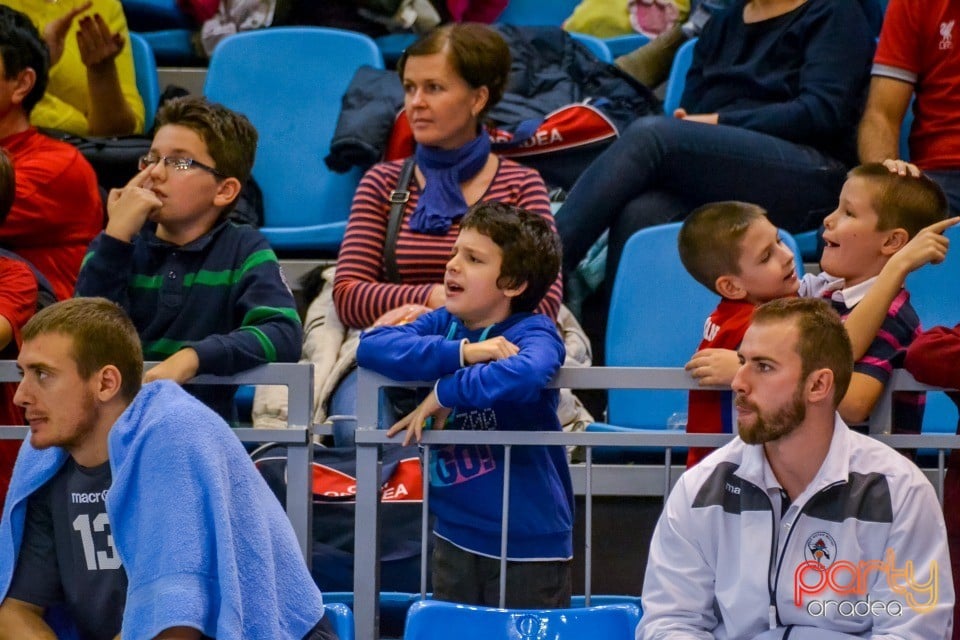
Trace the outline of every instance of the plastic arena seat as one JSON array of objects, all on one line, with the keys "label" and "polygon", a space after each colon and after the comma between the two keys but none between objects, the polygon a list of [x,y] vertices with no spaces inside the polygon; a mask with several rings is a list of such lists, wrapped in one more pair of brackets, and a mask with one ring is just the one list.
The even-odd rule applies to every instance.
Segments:
[{"label": "plastic arena seat", "polygon": [[511,610],[470,606],[432,600],[414,602],[408,613],[404,640],[445,640],[453,636],[460,640],[475,640],[540,638],[554,640],[633,640],[641,612],[635,604],[616,604],[584,608],[556,609],[517,609]]},{"label": "plastic arena seat", "polygon": [[153,51],[148,42],[139,34],[130,31],[129,40],[134,61],[134,65],[137,87],[143,101],[145,109],[145,117],[144,132],[148,135],[153,126],[155,114],[159,103],[160,95],[160,89],[156,62]]},{"label": "plastic arena seat", "polygon": [[336,29],[313,27],[279,27],[236,34],[222,41],[212,54],[204,89],[206,96],[246,115],[258,130],[259,140],[253,174],[263,193],[265,225],[260,229],[277,252],[313,250],[331,252],[339,248],[354,193],[362,173],[358,167],[345,174],[334,173],[324,164],[340,111],[342,97],[356,70],[362,65],[383,69],[382,57],[374,41],[364,34]]},{"label": "plastic arena seat", "polygon": [[676,52],[668,78],[664,100],[664,113],[671,116],[675,109],[679,107],[685,84],[686,76],[693,59],[693,52],[697,39],[693,38],[684,43]]}]

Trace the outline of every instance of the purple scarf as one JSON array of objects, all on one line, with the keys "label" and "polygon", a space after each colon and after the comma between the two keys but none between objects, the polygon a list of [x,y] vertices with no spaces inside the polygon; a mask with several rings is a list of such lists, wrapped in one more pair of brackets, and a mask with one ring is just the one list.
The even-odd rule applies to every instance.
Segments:
[{"label": "purple scarf", "polygon": [[409,223],[413,231],[430,234],[442,235],[448,232],[453,220],[464,215],[468,208],[461,191],[460,184],[478,174],[485,165],[491,149],[489,137],[484,129],[474,140],[459,148],[450,150],[418,145],[415,153],[416,163],[425,177],[425,186]]}]

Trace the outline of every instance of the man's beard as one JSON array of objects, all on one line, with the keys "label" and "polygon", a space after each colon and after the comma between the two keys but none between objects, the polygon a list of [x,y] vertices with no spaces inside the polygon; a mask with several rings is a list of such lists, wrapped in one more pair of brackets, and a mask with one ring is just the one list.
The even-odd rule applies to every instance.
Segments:
[{"label": "man's beard", "polygon": [[740,439],[747,444],[762,444],[776,440],[787,435],[797,428],[805,420],[806,409],[802,394],[802,387],[798,386],[790,402],[773,413],[763,413],[756,405],[745,400],[738,396],[735,400],[735,405],[750,409],[754,414],[754,421],[752,425],[744,425],[738,419],[738,431]]}]

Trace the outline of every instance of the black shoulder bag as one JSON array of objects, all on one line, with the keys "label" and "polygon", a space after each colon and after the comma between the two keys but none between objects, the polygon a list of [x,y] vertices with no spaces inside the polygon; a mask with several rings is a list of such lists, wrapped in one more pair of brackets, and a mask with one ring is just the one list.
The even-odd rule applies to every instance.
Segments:
[{"label": "black shoulder bag", "polygon": [[411,156],[405,160],[400,173],[396,189],[391,192],[389,198],[391,205],[384,246],[384,263],[387,282],[395,283],[400,282],[396,257],[396,245],[405,206],[409,199],[410,193],[408,188],[414,172],[415,164],[414,157]]}]

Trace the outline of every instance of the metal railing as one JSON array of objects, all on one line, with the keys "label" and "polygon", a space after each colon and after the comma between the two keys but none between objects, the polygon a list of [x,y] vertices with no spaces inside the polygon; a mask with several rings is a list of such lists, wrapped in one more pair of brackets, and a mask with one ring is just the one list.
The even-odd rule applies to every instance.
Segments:
[{"label": "metal railing", "polygon": [[[430,446],[478,444],[504,446],[506,479],[503,495],[503,515],[501,541],[501,599],[504,593],[506,543],[509,513],[509,473],[511,450],[513,446],[548,445],[585,447],[587,462],[572,466],[575,491],[585,494],[585,597],[589,605],[591,592],[592,506],[597,474],[616,468],[618,477],[636,478],[645,485],[635,495],[667,495],[675,480],[671,458],[672,448],[693,446],[720,447],[733,436],[718,434],[694,434],[665,430],[661,433],[583,433],[495,431],[426,431],[422,440],[428,456]],[[380,449],[383,444],[395,442],[376,428],[379,388],[432,386],[432,382],[400,383],[364,370],[359,379],[356,442],[357,489],[355,518],[354,605],[357,639],[374,640],[379,634],[379,596]],[[288,446],[286,510],[309,566],[312,547],[312,467],[314,434],[331,432],[327,425],[311,425],[313,409],[313,366],[309,364],[269,364],[232,376],[201,375],[191,380],[192,384],[240,385],[245,384],[285,385],[289,388],[288,429],[237,428],[232,431],[244,442],[278,442]],[[590,367],[562,369],[549,386],[579,389],[688,389],[699,388],[682,368],[653,368]],[[960,448],[960,435],[891,435],[892,394],[897,391],[942,390],[916,382],[908,373],[897,369],[892,376],[870,420],[870,434],[896,448],[925,448],[938,450],[938,463],[934,483],[942,497],[946,451]],[[664,463],[649,465],[594,465],[592,449],[596,447],[663,447]],[[424,471],[421,593],[426,591],[427,527],[429,471]],[[0,361],[0,382],[17,382],[20,376],[13,361]],[[0,429],[0,439],[24,438],[29,427],[15,426]],[[620,494],[623,487],[614,485],[605,488],[607,493]]]},{"label": "metal railing", "polygon": [[[242,373],[230,376],[200,375],[191,380],[190,384],[217,385],[280,385],[288,387],[288,429],[267,429],[237,428],[232,430],[242,442],[274,442],[286,444],[288,454],[286,498],[286,511],[297,537],[301,550],[309,566],[312,552],[312,491],[311,465],[313,454],[313,364],[277,363],[257,367]],[[17,382],[21,378],[14,361],[0,361],[0,382]],[[24,439],[29,427],[15,426],[0,428],[0,439]],[[158,363],[151,362],[145,365],[146,370]]]},{"label": "metal railing", "polygon": [[[492,431],[431,431],[423,433],[424,459],[428,460],[431,447],[441,445],[498,445],[504,447],[505,480],[502,496],[500,599],[502,607],[505,595],[506,549],[509,517],[510,465],[512,447],[536,445],[585,446],[585,599],[589,606],[591,593],[593,446],[664,447],[663,481],[664,497],[671,488],[671,448],[697,446],[717,447],[731,440],[731,435],[695,434],[665,430],[662,434],[640,433],[583,433]],[[376,429],[379,391],[381,387],[430,387],[432,382],[400,383],[368,371],[361,371],[358,392],[358,428],[356,433],[357,473],[354,574],[354,608],[357,640],[373,640],[379,637],[379,569],[380,447],[394,441]],[[685,389],[700,388],[682,368],[563,368],[549,386],[579,389]],[[940,388],[919,384],[906,372],[896,371],[871,417],[870,432],[877,438],[897,448],[933,448],[939,450],[937,476],[938,494],[942,496],[945,451],[960,448],[960,435],[890,435],[892,395],[895,391],[936,390]],[[421,565],[421,596],[426,593],[429,492],[429,469],[424,469]]]}]

